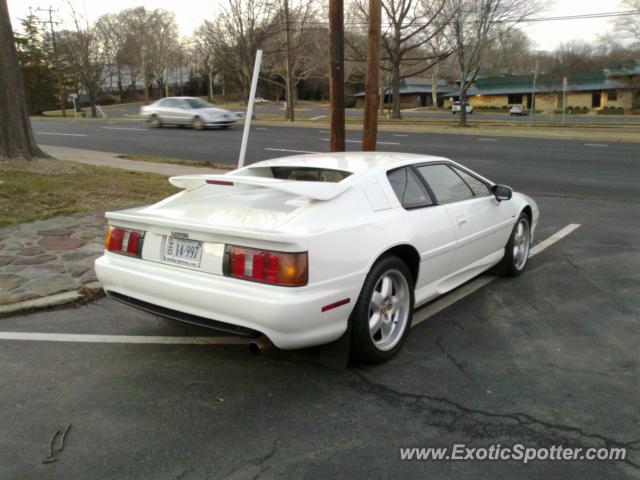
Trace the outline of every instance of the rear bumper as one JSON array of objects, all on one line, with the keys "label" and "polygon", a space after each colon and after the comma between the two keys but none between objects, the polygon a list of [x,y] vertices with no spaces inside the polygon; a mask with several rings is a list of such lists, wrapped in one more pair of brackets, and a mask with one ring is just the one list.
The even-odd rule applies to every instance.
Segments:
[{"label": "rear bumper", "polygon": [[[107,253],[95,261],[96,274],[106,292],[122,296],[160,308],[147,308],[162,315],[162,309],[223,323],[264,334],[279,348],[286,349],[301,348],[331,342],[340,337],[346,329],[348,317],[356,301],[364,278],[341,279],[315,288],[297,288],[277,287],[188,270],[163,264]],[[345,298],[350,298],[350,303],[322,313],[322,307]]]}]

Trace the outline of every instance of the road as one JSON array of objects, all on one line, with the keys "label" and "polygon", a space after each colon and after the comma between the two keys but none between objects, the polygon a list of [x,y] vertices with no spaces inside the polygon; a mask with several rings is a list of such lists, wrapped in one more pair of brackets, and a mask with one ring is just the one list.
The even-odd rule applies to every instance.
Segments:
[{"label": "road", "polygon": [[[640,143],[600,142],[424,133],[380,132],[378,139],[378,149],[382,151],[396,151],[445,156],[462,163],[496,181],[540,195],[572,196],[624,200],[638,197],[640,178],[637,167]],[[141,123],[70,122],[55,120],[32,120],[34,130],[38,143],[128,154],[144,154],[195,160],[207,160],[234,165],[237,161],[242,131],[240,125],[231,130],[214,130],[200,131],[171,127],[152,129]],[[328,130],[290,127],[258,127],[252,127],[246,161],[250,163],[271,158],[308,152],[326,152],[328,148]],[[360,149],[360,131],[347,131],[347,150]]]},{"label": "road", "polygon": [[[536,123],[561,122],[561,115],[537,114],[532,117],[526,116],[511,116],[507,113],[476,111],[467,118],[472,122],[477,120],[496,121],[503,121],[525,123],[532,121]],[[567,114],[564,119],[568,123],[611,123],[640,124],[640,116],[599,115],[595,116],[582,114],[574,115]],[[456,118],[448,111],[415,110],[410,109],[401,111],[403,118],[416,118],[439,119],[443,121],[451,121]],[[140,104],[125,104],[105,107],[105,114],[110,117],[129,117],[138,116]],[[300,108],[296,108],[297,115],[301,115],[305,118],[316,117],[328,117],[328,107],[305,104],[301,104]],[[262,114],[283,114],[282,104],[265,104],[255,106],[258,117]],[[346,117],[361,117],[364,109],[358,108],[345,109]],[[246,111],[245,107],[236,111]]]},{"label": "road", "polygon": [[[385,133],[380,140],[399,143],[385,148],[444,154],[536,197],[542,213],[537,242],[573,223],[582,226],[531,260],[527,272],[515,279],[500,278],[464,297],[412,329],[404,349],[394,361],[375,367],[353,365],[347,370],[332,370],[318,364],[318,349],[251,355],[246,347],[215,345],[178,345],[0,340],[0,425],[0,478],[42,479],[71,478],[207,479],[286,478],[492,478],[635,479],[640,475],[640,385],[639,314],[640,225],[637,221],[640,154],[636,145],[611,144],[606,147],[591,147],[579,142],[497,138],[494,143],[473,137],[426,135],[398,137]],[[210,331],[180,325],[103,299],[87,305],[0,320],[0,331],[133,336],[208,336]],[[117,131],[99,130],[103,125],[77,124],[77,131],[88,137],[45,136],[73,146],[103,150],[118,144],[122,152],[137,148],[196,158],[234,161],[236,132],[195,132],[177,129]],[[619,447],[628,449],[626,461],[535,461],[526,465],[511,461],[400,461],[400,447],[486,447],[497,443],[504,447],[520,444],[534,448],[558,445],[582,448]],[[252,160],[280,154],[263,148],[326,149],[324,131],[270,128],[252,133]],[[72,425],[57,463],[43,464],[53,431]],[[59,123],[34,124],[37,130],[67,127]]]}]

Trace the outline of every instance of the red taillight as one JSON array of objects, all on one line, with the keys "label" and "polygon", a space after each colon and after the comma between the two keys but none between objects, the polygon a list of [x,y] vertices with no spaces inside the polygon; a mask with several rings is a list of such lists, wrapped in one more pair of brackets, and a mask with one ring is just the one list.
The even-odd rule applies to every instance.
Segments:
[{"label": "red taillight", "polygon": [[143,238],[144,232],[135,231],[109,226],[108,229],[105,241],[105,247],[107,251],[120,254],[137,257],[141,256]]},{"label": "red taillight", "polygon": [[279,252],[226,245],[226,254],[225,274],[232,277],[253,281],[283,286],[302,286],[308,283],[308,257],[307,252],[297,253]]}]

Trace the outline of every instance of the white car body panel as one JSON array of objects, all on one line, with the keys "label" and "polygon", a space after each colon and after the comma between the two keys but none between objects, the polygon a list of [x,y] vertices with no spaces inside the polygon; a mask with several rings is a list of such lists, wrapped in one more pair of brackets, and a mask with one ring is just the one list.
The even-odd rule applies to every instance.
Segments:
[{"label": "white car body panel", "polygon": [[[356,152],[296,156],[262,162],[222,175],[175,176],[170,181],[184,190],[154,205],[106,214],[110,224],[146,232],[141,260],[108,252],[96,261],[96,273],[105,290],[180,312],[247,328],[263,333],[279,348],[299,348],[334,341],[342,335],[367,274],[377,259],[391,248],[402,245],[413,248],[420,258],[415,286],[416,307],[448,291],[499,262],[515,222],[525,206],[532,210],[532,234],[540,214],[534,201],[522,194],[514,193],[511,200],[499,202],[489,195],[460,202],[407,210],[402,207],[387,178],[388,170],[419,163],[444,162],[458,166],[455,162],[438,157],[398,153],[363,153]],[[300,287],[273,286],[222,275],[224,244],[286,252],[308,252],[308,284]],[[200,269],[167,264],[162,255],[167,236],[176,230],[204,243]],[[277,179],[264,176],[270,167],[324,167],[353,173],[338,183]],[[348,304],[323,312],[322,307],[346,298],[351,299]],[[207,180],[228,183],[208,185]]]}]

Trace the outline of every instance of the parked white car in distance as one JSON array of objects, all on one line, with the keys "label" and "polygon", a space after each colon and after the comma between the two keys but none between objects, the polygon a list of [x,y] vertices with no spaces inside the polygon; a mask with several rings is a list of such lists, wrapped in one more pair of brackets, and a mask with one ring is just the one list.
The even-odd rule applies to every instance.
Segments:
[{"label": "parked white car in distance", "polygon": [[270,100],[266,99],[262,97],[255,97],[254,99],[254,103],[257,104],[261,104],[270,103]]},{"label": "parked white car in distance", "polygon": [[105,254],[95,262],[96,273],[107,294],[128,304],[175,319],[250,336],[264,335],[279,348],[292,349],[333,342],[350,329],[353,354],[363,362],[376,363],[388,360],[399,351],[409,331],[414,307],[428,302],[493,267],[506,275],[518,275],[524,270],[539,216],[537,204],[524,194],[513,192],[446,158],[402,153],[351,152],[293,156],[259,162],[223,175],[197,175],[174,177],[169,180],[182,191],[153,205],[106,214],[109,224]]},{"label": "parked white car in distance", "polygon": [[[461,104],[459,101],[455,101],[452,105],[451,110],[452,114],[460,113],[461,109]],[[474,110],[474,107],[468,103],[465,103],[465,107],[466,113],[473,114]]]},{"label": "parked white car in distance", "polygon": [[526,107],[522,104],[513,104],[510,109],[509,112],[511,116],[524,116],[528,115],[528,112]]},{"label": "parked white car in distance", "polygon": [[240,118],[235,114],[227,110],[218,108],[211,104],[197,97],[166,97],[146,106],[141,107],[140,114],[153,127],[158,128],[164,125],[188,125],[193,127],[194,129],[201,130],[208,127],[227,128],[235,123]]}]

